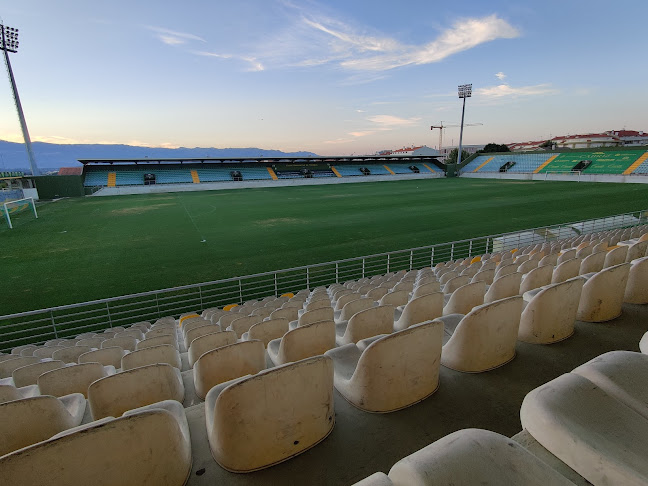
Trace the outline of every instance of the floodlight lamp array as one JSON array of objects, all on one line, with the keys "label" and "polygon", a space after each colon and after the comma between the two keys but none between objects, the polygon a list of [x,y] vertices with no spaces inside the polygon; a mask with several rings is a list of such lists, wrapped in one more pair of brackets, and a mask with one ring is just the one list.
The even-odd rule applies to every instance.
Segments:
[{"label": "floodlight lamp array", "polygon": [[19,46],[18,35],[18,29],[10,27],[5,26],[0,23],[0,50],[3,50],[15,53],[17,52]]},{"label": "floodlight lamp array", "polygon": [[467,98],[471,97],[472,93],[472,84],[465,84],[463,85],[459,85],[458,88],[458,97],[461,98]]}]

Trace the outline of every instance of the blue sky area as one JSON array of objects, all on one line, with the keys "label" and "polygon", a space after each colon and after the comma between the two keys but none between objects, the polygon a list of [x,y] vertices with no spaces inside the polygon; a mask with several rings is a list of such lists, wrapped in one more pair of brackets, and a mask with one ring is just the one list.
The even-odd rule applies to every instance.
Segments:
[{"label": "blue sky area", "polygon": [[[473,83],[474,95],[467,103],[466,122],[484,124],[465,128],[464,144],[538,140],[561,134],[592,132],[624,128],[648,131],[645,47],[645,23],[648,16],[648,1],[466,1],[462,2],[337,0],[324,2],[275,0],[205,1],[130,0],[90,1],[23,0],[0,5],[0,15],[6,25],[20,28],[20,49],[11,60],[33,140],[60,143],[123,143],[147,146],[258,147],[288,151],[306,150],[325,155],[362,154],[414,144],[438,146],[438,133],[430,125],[459,123],[462,108],[456,92],[457,84]],[[22,141],[7,76],[0,75],[0,140]],[[447,128],[443,145],[458,144],[459,128]]]}]

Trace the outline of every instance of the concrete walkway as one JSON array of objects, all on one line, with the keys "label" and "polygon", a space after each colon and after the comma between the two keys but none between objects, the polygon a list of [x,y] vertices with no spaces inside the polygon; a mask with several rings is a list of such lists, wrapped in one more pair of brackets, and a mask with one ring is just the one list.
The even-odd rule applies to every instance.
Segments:
[{"label": "concrete walkway", "polygon": [[265,470],[246,474],[236,474],[225,471],[211,457],[205,429],[204,405],[200,404],[186,409],[192,435],[193,465],[191,476],[187,484],[191,486],[220,484],[237,485],[349,485],[377,471],[388,472],[392,465],[405,456],[454,431],[469,427],[484,428],[510,437],[521,431],[519,412],[523,398],[530,390],[567,372],[600,354],[613,350],[639,351],[638,342],[648,327],[648,306],[624,304],[622,316],[607,323],[596,324],[577,322],[575,335],[565,341],[550,345],[536,345],[517,342],[517,357],[510,363],[493,371],[476,374],[465,374],[441,367],[439,391],[415,406],[390,414],[372,414],[358,410],[345,401],[339,393],[335,392],[336,424],[330,436],[318,445],[301,455]]}]

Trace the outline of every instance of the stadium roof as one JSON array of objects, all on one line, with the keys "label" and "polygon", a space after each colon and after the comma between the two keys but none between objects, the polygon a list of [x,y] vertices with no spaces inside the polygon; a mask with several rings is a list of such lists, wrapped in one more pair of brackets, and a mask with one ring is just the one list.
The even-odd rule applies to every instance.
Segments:
[{"label": "stadium roof", "polygon": [[[119,164],[142,164],[146,165],[161,164],[194,164],[201,163],[220,164],[243,163],[272,163],[319,162],[323,163],[332,162],[354,162],[359,163],[365,161],[387,161],[394,162],[394,158],[382,155],[364,155],[360,156],[344,156],[298,157],[243,157],[213,158],[209,157],[199,158],[143,158],[121,159],[79,159],[79,162],[85,165],[92,164],[106,164],[110,165]],[[415,161],[428,160],[437,157],[420,155],[418,156],[409,156],[399,157],[400,162],[407,160]]]}]

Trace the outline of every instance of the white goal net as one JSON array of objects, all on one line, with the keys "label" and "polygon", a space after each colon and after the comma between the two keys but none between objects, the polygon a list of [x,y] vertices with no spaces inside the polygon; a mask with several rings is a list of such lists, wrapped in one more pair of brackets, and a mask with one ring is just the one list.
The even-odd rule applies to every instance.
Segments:
[{"label": "white goal net", "polygon": [[35,218],[38,218],[36,207],[33,198],[24,198],[11,201],[4,202],[2,205],[2,212],[9,227],[11,230],[13,226],[11,218],[12,216],[24,211],[32,210]]}]

